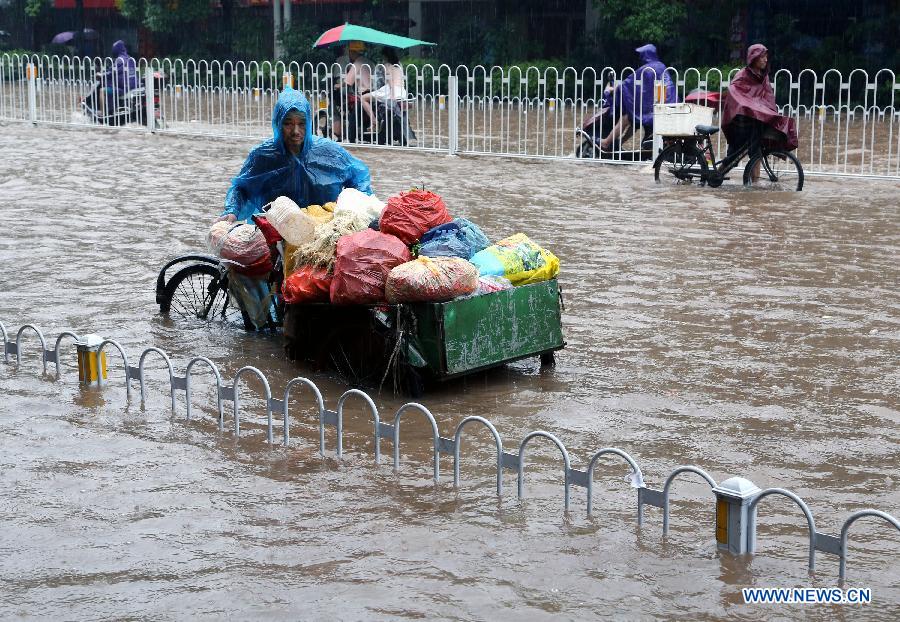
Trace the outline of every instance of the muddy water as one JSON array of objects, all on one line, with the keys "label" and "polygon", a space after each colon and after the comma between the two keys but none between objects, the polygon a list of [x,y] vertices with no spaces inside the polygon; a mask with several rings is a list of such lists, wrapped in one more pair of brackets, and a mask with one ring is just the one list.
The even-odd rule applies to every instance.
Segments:
[{"label": "muddy water", "polygon": [[[886,618],[900,606],[900,536],[867,519],[854,525],[847,586],[871,586],[875,603],[863,608],[744,606],[739,589],[748,586],[836,586],[837,558],[819,553],[815,575],[807,575],[805,519],[787,499],[769,498],[760,509],[759,556],[741,560],[715,553],[712,501],[705,484],[687,477],[674,484],[671,535],[661,536],[661,513],[650,507],[639,529],[625,465],[611,460],[597,467],[593,518],[586,517],[584,489],[574,487],[571,513],[562,510],[562,474],[557,451],[537,441],[529,446],[525,501],[515,500],[515,476],[506,473],[502,502],[493,492],[493,447],[485,431],[469,430],[463,444],[462,487],[452,489],[452,462],[443,457],[440,484],[430,482],[430,431],[412,415],[403,422],[400,472],[389,468],[390,441],[382,467],[373,465],[371,427],[359,405],[348,407],[344,462],[317,456],[317,431],[307,395],[292,398],[292,448],[268,448],[262,412],[252,380],[242,392],[247,409],[240,442],[216,431],[209,376],[195,381],[195,420],[185,422],[183,401],[171,417],[162,362],[148,358],[148,401],[126,403],[120,362],[110,354],[111,385],[101,393],[78,389],[71,355],[59,380],[42,376],[35,336],[24,333],[22,365],[0,367],[0,519],[0,611],[4,618],[222,619],[582,618]],[[897,184],[813,178],[802,194],[769,194],[738,189],[656,188],[648,171],[579,163],[540,163],[363,151],[381,196],[421,183],[443,194],[452,211],[480,223],[493,239],[523,230],[561,257],[567,345],[551,373],[530,361],[444,387],[423,399],[436,415],[443,437],[466,415],[488,416],[511,451],[530,430],[545,429],[560,435],[578,469],[601,447],[618,446],[638,458],[648,485],[658,488],[679,464],[699,464],[719,481],[740,474],[762,487],[788,487],[811,505],[819,531],[836,534],[849,513],[872,506],[900,516],[900,346]],[[192,355],[209,355],[230,379],[243,364],[264,369],[277,395],[294,375],[310,375],[320,385],[331,408],[345,387],[339,380],[284,361],[277,340],[223,330],[175,326],[158,315],[152,290],[157,269],[171,255],[201,249],[204,230],[251,143],[10,126],[0,126],[0,205],[6,226],[0,240],[0,319],[9,330],[34,322],[50,340],[67,328],[117,338],[132,358],[150,344],[168,351],[179,374]],[[382,394],[375,401],[386,418],[403,400]]]}]

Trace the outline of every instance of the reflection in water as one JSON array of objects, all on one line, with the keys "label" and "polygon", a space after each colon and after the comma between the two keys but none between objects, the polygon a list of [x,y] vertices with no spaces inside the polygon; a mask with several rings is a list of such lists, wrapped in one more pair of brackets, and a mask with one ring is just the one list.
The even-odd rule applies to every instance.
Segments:
[{"label": "reflection in water", "polygon": [[[526,617],[755,617],[771,614],[740,601],[741,586],[836,585],[837,560],[820,552],[815,577],[807,576],[805,521],[789,501],[771,500],[760,513],[759,555],[750,560],[719,556],[713,542],[713,507],[707,485],[688,476],[674,485],[671,533],[662,539],[660,513],[648,507],[643,528],[636,528],[634,498],[621,461],[601,461],[595,472],[594,517],[586,518],[584,488],[573,488],[572,512],[562,513],[562,469],[557,449],[539,439],[529,445],[525,501],[515,500],[515,475],[506,472],[501,502],[493,495],[495,451],[490,434],[479,426],[466,429],[459,490],[452,490],[452,461],[443,458],[441,484],[431,483],[430,428],[418,417],[404,418],[400,472],[389,469],[390,441],[383,442],[383,465],[374,466],[371,419],[360,400],[346,404],[344,461],[333,460],[334,433],[327,432],[328,458],[319,458],[316,414],[308,391],[292,396],[292,448],[268,448],[258,382],[242,383],[241,441],[217,429],[213,377],[201,369],[194,380],[194,420],[185,422],[183,398],[171,417],[165,366],[154,357],[147,360],[148,402],[142,409],[137,390],[127,411],[121,358],[109,353],[110,382],[101,395],[78,387],[72,360],[56,382],[41,378],[37,338],[23,334],[23,365],[0,369],[2,457],[3,617],[188,617],[495,618],[515,612]],[[835,534],[851,511],[871,506],[899,515],[898,284],[895,183],[812,178],[801,195],[747,191],[729,182],[720,189],[654,187],[649,171],[571,163],[509,161],[363,151],[381,196],[422,183],[443,195],[452,212],[480,223],[493,239],[523,231],[561,257],[567,345],[550,373],[531,360],[449,384],[424,398],[446,437],[466,415],[485,415],[497,426],[508,452],[532,429],[550,429],[564,440],[578,469],[601,446],[619,446],[638,458],[648,485],[658,488],[675,465],[699,464],[719,480],[741,474],[761,487],[786,486],[810,503],[819,531]],[[278,339],[223,329],[181,329],[158,315],[153,292],[156,271],[170,256],[201,249],[205,231],[249,145],[119,132],[79,132],[9,125],[0,131],[0,195],[7,228],[0,240],[0,318],[9,328],[33,321],[52,339],[65,328],[117,338],[132,358],[150,344],[168,351],[179,375],[192,355],[209,355],[229,382],[244,364],[264,369],[276,398],[296,375],[311,375],[333,409],[344,384],[285,361]],[[864,520],[853,528],[849,583],[873,587],[875,618],[899,603],[897,539]],[[404,400],[381,394],[375,400],[386,420]]]}]

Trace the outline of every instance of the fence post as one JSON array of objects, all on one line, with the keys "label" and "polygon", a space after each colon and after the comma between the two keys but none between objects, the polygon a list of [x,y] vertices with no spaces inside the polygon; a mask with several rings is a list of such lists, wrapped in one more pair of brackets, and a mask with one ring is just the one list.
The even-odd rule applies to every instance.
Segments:
[{"label": "fence post", "polygon": [[37,124],[36,97],[36,67],[34,63],[28,63],[26,67],[26,74],[28,85],[28,94],[29,118],[32,124]]},{"label": "fence post", "polygon": [[712,489],[716,497],[716,521],[715,532],[718,549],[728,551],[733,554],[740,555],[752,551],[751,543],[755,541],[755,523],[749,507],[755,498],[762,492],[757,486],[747,479],[738,477],[732,477]]},{"label": "fence post", "polygon": [[145,76],[145,113],[147,116],[146,122],[149,133],[155,133],[155,121],[154,84],[153,69],[148,65]]},{"label": "fence post", "polygon": [[449,136],[449,155],[455,155],[458,150],[458,141],[459,121],[458,117],[459,103],[458,80],[457,76],[453,75],[448,77],[448,112],[449,122],[448,126]]}]

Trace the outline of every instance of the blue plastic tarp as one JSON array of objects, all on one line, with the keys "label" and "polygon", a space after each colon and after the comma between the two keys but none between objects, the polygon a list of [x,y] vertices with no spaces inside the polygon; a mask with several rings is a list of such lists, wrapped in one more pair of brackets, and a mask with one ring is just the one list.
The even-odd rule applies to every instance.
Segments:
[{"label": "blue plastic tarp", "polygon": [[[233,180],[226,197],[223,215],[234,214],[238,220],[248,220],[264,206],[280,196],[286,196],[302,207],[312,204],[322,204],[336,200],[342,189],[351,187],[367,194],[372,194],[368,167],[332,140],[313,135],[311,106],[303,94],[287,87],[279,96],[273,111],[272,122],[273,137],[254,147],[250,152],[240,172]],[[286,147],[282,137],[282,123],[292,109],[305,116],[305,137],[300,153],[294,156]]]}]

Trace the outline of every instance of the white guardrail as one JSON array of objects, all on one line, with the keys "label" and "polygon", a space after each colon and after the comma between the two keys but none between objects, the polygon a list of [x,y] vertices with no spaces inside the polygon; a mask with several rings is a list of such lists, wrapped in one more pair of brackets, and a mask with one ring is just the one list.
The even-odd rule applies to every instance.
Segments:
[{"label": "white guardrail", "polygon": [[[496,470],[496,495],[503,497],[503,470],[516,472],[517,498],[525,498],[526,447],[536,438],[554,444],[559,452],[563,474],[563,509],[570,511],[572,487],[584,488],[586,514],[593,514],[594,472],[609,469],[609,457],[627,466],[629,486],[635,491],[637,525],[644,524],[644,506],[662,508],[662,534],[669,534],[671,486],[680,474],[693,474],[704,480],[711,488],[711,500],[715,505],[716,549],[733,554],[756,553],[757,516],[762,500],[771,495],[786,497],[794,502],[807,520],[808,570],[815,571],[816,551],[837,556],[839,581],[845,581],[849,531],[853,523],[864,517],[875,518],[882,529],[900,531],[900,520],[878,509],[862,509],[845,518],[838,536],[817,530],[812,511],[797,494],[781,488],[760,489],[748,480],[735,476],[718,483],[699,465],[678,466],[666,476],[661,490],[650,487],[644,482],[644,473],[635,458],[618,447],[605,447],[591,452],[585,469],[572,468],[572,455],[557,435],[545,430],[531,431],[508,452],[496,427],[485,417],[469,416],[456,423],[452,437],[441,437],[436,417],[424,405],[412,402],[403,405],[385,422],[371,396],[357,389],[348,389],[337,399],[335,411],[327,408],[323,394],[312,380],[298,376],[287,383],[281,399],[273,397],[272,387],[264,373],[251,365],[240,368],[232,381],[226,382],[214,361],[199,355],[187,362],[183,376],[177,375],[171,359],[163,350],[153,346],[143,349],[134,367],[120,342],[91,335],[83,339],[73,331],[61,331],[50,349],[41,329],[31,323],[20,326],[13,339],[0,321],[0,338],[4,363],[20,368],[26,348],[32,363],[39,355],[44,378],[48,377],[48,363],[54,364],[57,381],[64,367],[61,346],[65,339],[70,361],[73,349],[77,350],[79,382],[104,391],[112,388],[108,379],[106,352],[115,350],[122,362],[126,405],[132,401],[132,382],[139,383],[141,404],[145,406],[149,383],[145,376],[145,361],[150,354],[165,364],[169,381],[155,387],[169,394],[173,418],[178,410],[178,395],[183,395],[185,420],[192,417],[192,369],[199,364],[211,373],[215,386],[215,416],[220,434],[225,432],[226,419],[230,414],[234,438],[241,437],[241,378],[254,375],[263,387],[262,408],[265,412],[265,436],[270,446],[275,446],[276,414],[281,417],[281,446],[292,447],[290,408],[292,395],[312,403],[317,414],[319,454],[326,456],[326,426],[335,429],[335,456],[339,461],[343,458],[344,408],[349,399],[364,403],[365,417],[372,422],[372,442],[375,465],[381,465],[381,440],[391,442],[394,472],[400,470],[401,417],[413,412],[426,421],[431,432],[433,481],[440,482],[440,454],[453,456],[453,487],[460,488],[460,453],[463,429],[470,423],[486,427],[491,434],[496,453],[487,464]],[[34,353],[36,336],[40,349]],[[232,403],[227,412],[223,402]],[[251,426],[260,429],[258,420]],[[31,339],[23,343],[25,334]],[[245,428],[252,424],[245,419]]]},{"label": "white guardrail", "polygon": [[[139,89],[128,98],[127,111],[118,118],[99,122],[81,106],[84,97],[100,87],[98,100],[116,100],[119,85],[106,77],[117,61],[111,58],[2,54],[0,58],[0,121],[92,126],[112,124],[157,132],[259,139],[270,133],[271,112],[279,91],[287,84],[305,92],[317,114],[314,125],[324,135],[333,136],[333,120],[344,118],[342,141],[356,138],[351,129],[363,121],[364,110],[349,101],[345,90],[334,91],[345,75],[339,65],[302,63],[148,59],[136,59],[134,68]],[[635,73],[635,69],[521,68],[409,65],[404,68],[407,97],[392,104],[399,124],[388,124],[373,146],[454,153],[565,159],[577,157],[587,136],[581,131],[583,122],[599,112],[604,89],[610,83],[619,84]],[[884,69],[872,73],[858,69],[845,74],[833,69],[820,73],[807,69],[796,74],[782,69],[770,77],[781,112],[795,118],[801,140],[797,153],[807,173],[900,178],[900,86],[893,71]],[[735,72],[666,69],[680,101],[695,87],[722,95]],[[622,144],[622,150],[602,157],[605,162],[631,163],[643,137],[640,131]],[[661,91],[657,88],[642,89],[637,75],[634,108],[642,106],[641,95]],[[605,135],[613,121],[604,117],[591,133]],[[624,97],[613,98],[613,108],[623,113]],[[724,136],[717,134],[717,153],[724,153]],[[383,66],[371,67],[374,76],[383,75]]]}]

